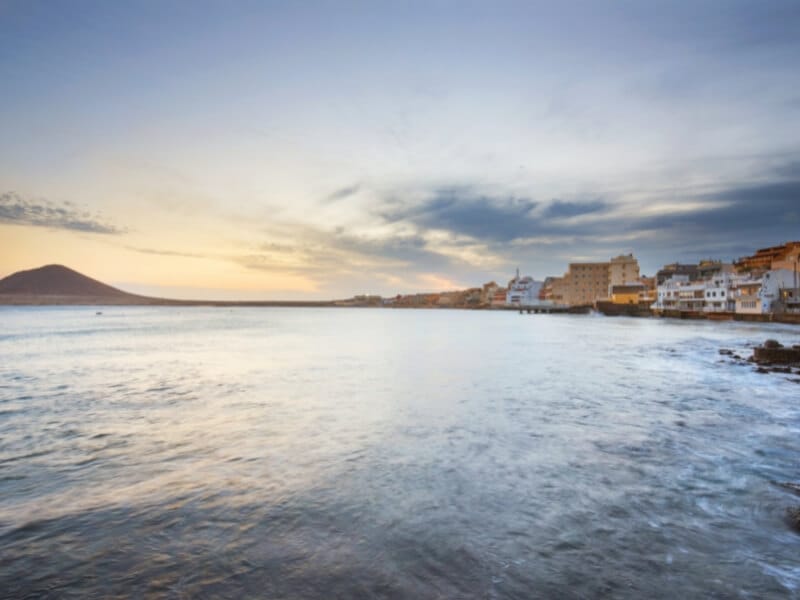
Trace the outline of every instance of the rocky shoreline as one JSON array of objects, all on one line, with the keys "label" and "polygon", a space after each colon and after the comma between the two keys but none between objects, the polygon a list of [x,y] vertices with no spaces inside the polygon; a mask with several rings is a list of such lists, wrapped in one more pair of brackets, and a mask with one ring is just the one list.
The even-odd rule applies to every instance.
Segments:
[{"label": "rocky shoreline", "polygon": [[[723,348],[718,351],[720,355],[728,357],[735,363],[744,365],[751,364],[755,366],[754,371],[762,374],[775,373],[800,376],[800,345],[796,344],[790,347],[784,346],[775,340],[769,339],[762,344],[753,348],[753,354],[746,359],[731,349]],[[800,377],[786,379],[795,383],[800,383]]]},{"label": "rocky shoreline", "polygon": [[[768,339],[762,344],[753,348],[753,354],[746,359],[731,349],[723,348],[719,350],[719,354],[729,358],[738,364],[755,366],[754,371],[762,374],[775,373],[788,375],[793,374],[799,377],[786,377],[787,380],[796,383],[800,383],[800,343],[788,347],[772,339]],[[800,505],[786,507],[785,514],[785,521],[792,530],[800,534]],[[800,496],[800,483],[776,481],[771,481],[772,484],[794,494],[796,496]]]}]

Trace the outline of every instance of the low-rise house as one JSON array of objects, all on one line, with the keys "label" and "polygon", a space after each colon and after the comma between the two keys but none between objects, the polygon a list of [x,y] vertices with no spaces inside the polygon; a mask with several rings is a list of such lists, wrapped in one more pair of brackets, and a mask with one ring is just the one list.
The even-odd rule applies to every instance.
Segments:
[{"label": "low-rise house", "polygon": [[759,296],[759,292],[761,288],[761,277],[756,278],[748,277],[739,279],[732,284],[731,294],[734,305],[734,312],[738,314],[762,314],[762,309],[761,300]]},{"label": "low-rise house", "polygon": [[800,312],[800,276],[797,271],[786,269],[775,269],[767,272],[763,275],[761,288],[759,292],[763,312],[784,313],[791,313]]},{"label": "low-rise house", "polygon": [[657,299],[652,308],[656,310],[672,310],[686,312],[755,314],[800,312],[800,291],[798,287],[798,277],[795,272],[785,269],[772,270],[758,276],[750,272],[733,273],[724,268],[715,272],[709,279],[691,281],[687,275],[676,275],[657,287]]},{"label": "low-rise house", "polygon": [[491,307],[500,307],[506,305],[507,294],[507,290],[504,288],[498,288],[495,292],[491,300]]},{"label": "low-rise house", "polygon": [[480,303],[486,305],[490,305],[492,302],[495,293],[500,289],[497,283],[492,281],[483,285],[481,289],[480,296]]},{"label": "low-rise house", "polygon": [[651,307],[656,310],[675,310],[683,312],[733,312],[734,305],[731,289],[733,279],[730,273],[720,269],[711,278],[703,280],[690,280],[689,275],[674,275],[665,281],[657,287],[656,302]]}]

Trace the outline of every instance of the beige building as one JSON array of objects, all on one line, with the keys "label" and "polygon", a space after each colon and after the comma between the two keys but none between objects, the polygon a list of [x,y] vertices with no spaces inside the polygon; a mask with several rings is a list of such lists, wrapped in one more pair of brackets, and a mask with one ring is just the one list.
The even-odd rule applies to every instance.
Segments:
[{"label": "beige building", "polygon": [[780,259],[773,260],[770,268],[773,270],[779,270],[781,269],[795,271],[800,271],[800,246],[797,246],[786,252],[786,254]]},{"label": "beige building", "polygon": [[564,277],[553,277],[550,282],[550,286],[549,293],[545,296],[545,300],[549,300],[558,305],[563,305],[567,303],[566,299],[568,292],[568,283],[565,275]]},{"label": "beige building", "polygon": [[566,303],[572,306],[593,305],[596,300],[608,297],[609,281],[609,262],[601,263],[570,263],[568,272],[565,276],[567,283]]},{"label": "beige building", "polygon": [[612,286],[620,286],[638,283],[640,275],[638,262],[633,254],[616,256],[607,262],[592,262],[570,263],[568,271],[563,277],[552,282],[552,298],[555,302],[572,306],[593,305],[596,301],[610,298]]},{"label": "beige building", "polygon": [[634,285],[639,281],[640,275],[639,265],[637,259],[631,254],[626,255],[621,255],[611,259],[609,263],[609,296],[613,286],[617,286]]}]

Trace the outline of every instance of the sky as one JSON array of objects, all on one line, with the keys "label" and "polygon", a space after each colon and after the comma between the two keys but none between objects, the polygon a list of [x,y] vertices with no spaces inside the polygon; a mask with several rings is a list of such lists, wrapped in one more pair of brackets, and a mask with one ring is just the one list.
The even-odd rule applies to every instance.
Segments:
[{"label": "sky", "polygon": [[800,2],[780,0],[535,2],[400,2],[0,1],[0,275],[57,262],[130,291],[179,298],[260,299],[314,299],[455,289],[508,280],[516,268],[539,279],[564,273],[570,261],[601,260],[632,251],[647,275],[669,262],[715,258],[730,260],[800,236]]}]

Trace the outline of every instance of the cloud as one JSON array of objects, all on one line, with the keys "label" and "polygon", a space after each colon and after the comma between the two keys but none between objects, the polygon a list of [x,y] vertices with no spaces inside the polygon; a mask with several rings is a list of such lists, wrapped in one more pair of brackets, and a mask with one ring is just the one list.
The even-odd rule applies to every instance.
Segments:
[{"label": "cloud", "polygon": [[374,269],[389,269],[438,270],[452,267],[452,259],[429,248],[426,240],[420,236],[391,234],[378,237],[350,233],[341,228],[329,231],[304,225],[282,224],[282,230],[286,238],[300,241],[270,242],[263,244],[250,253],[232,257],[233,261],[250,269],[269,271],[280,271],[298,274],[312,275],[318,278],[332,280],[344,273],[361,273]]},{"label": "cloud", "polygon": [[605,201],[598,200],[587,202],[581,202],[563,201],[555,199],[545,210],[543,216],[547,218],[567,218],[600,212],[608,209],[608,205]]},{"label": "cloud", "polygon": [[[739,254],[748,254],[760,246],[777,244],[792,239],[797,239],[800,231],[800,179],[734,186],[698,197],[701,208],[689,212],[660,214],[655,216],[630,220],[624,224],[626,231],[648,229],[660,232],[661,237],[668,239],[668,246],[684,253],[688,252],[703,255],[716,251],[733,253],[721,258],[732,258]],[[658,244],[658,240],[645,240],[642,245],[651,246]],[[703,205],[702,201],[712,201],[711,205]]]},{"label": "cloud", "polygon": [[[417,250],[426,264],[435,264],[439,255],[441,273],[458,267],[460,262],[470,263],[477,269],[491,265],[501,268],[516,264],[529,265],[537,275],[562,272],[570,262],[579,256],[602,260],[623,252],[635,252],[648,272],[674,260],[696,260],[707,257],[729,260],[752,252],[757,248],[799,238],[800,226],[800,164],[789,156],[783,166],[762,170],[759,180],[718,186],[716,190],[688,187],[671,189],[636,200],[626,193],[599,189],[592,200],[554,200],[546,204],[534,199],[490,192],[465,184],[403,194],[399,191],[388,193],[374,214],[397,230],[413,231],[420,245]],[[386,248],[387,252],[414,259],[414,252],[393,240]],[[380,253],[381,241],[371,242]],[[491,261],[480,263],[483,255],[491,257]]]},{"label": "cloud", "polygon": [[145,254],[176,257],[193,258],[212,258],[213,255],[197,253],[192,253],[160,249],[130,246],[126,245],[122,248],[135,252]]},{"label": "cloud", "polygon": [[[457,237],[467,237],[474,243],[508,244],[517,240],[540,237],[588,235],[602,230],[605,236],[613,232],[604,229],[613,205],[603,200],[579,201],[554,200],[543,207],[539,201],[498,194],[483,193],[467,185],[436,189],[423,195],[423,199],[415,204],[400,204],[390,199],[378,213],[388,223],[409,223],[420,230],[439,230],[446,231]],[[576,222],[573,217],[596,217]]]},{"label": "cloud", "polygon": [[537,219],[532,215],[538,204],[529,200],[510,197],[506,198],[496,198],[478,194],[468,187],[455,187],[435,190],[430,197],[417,205],[393,207],[389,205],[379,213],[388,222],[409,222],[424,229],[442,230],[479,239],[498,240],[512,240],[529,234],[531,224]]},{"label": "cloud", "polygon": [[112,225],[102,222],[97,215],[93,215],[88,212],[79,210],[70,202],[57,203],[45,200],[33,200],[25,199],[14,192],[5,192],[0,195],[0,222],[4,223],[52,228],[88,233],[107,234],[119,234],[125,231]]},{"label": "cloud", "polygon": [[355,184],[350,186],[344,187],[334,191],[324,198],[324,202],[331,203],[339,201],[345,199],[358,193],[361,189],[361,184]]},{"label": "cloud", "polygon": [[769,231],[773,236],[796,235],[800,228],[800,180],[731,187],[711,194],[707,194],[700,198],[720,202],[715,206],[703,206],[697,211],[677,213],[666,213],[643,219],[633,220],[627,224],[628,228],[649,228],[673,231],[678,239],[685,238],[687,233],[716,237],[749,239],[757,232]]}]

